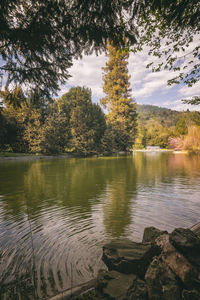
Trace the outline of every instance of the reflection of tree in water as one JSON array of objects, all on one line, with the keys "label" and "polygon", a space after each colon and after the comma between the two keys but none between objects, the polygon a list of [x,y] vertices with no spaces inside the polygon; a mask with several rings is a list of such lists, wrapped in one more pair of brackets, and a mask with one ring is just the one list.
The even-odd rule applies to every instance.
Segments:
[{"label": "reflection of tree in water", "polygon": [[138,152],[133,155],[135,167],[137,171],[137,182],[141,184],[141,185],[150,186],[155,185],[161,181],[170,180],[170,178],[168,178],[168,162],[170,155],[159,153],[155,153],[153,152],[147,153]]},{"label": "reflection of tree in water", "polygon": [[69,159],[65,160],[59,159],[59,160],[40,162],[35,162],[28,171],[25,177],[26,196],[32,198],[33,209],[38,211],[43,207],[50,207],[55,205],[59,207],[75,208],[81,213],[91,211],[91,207],[97,200],[98,196],[101,192],[102,188],[105,184],[105,180],[106,180],[103,168],[100,165],[100,161],[91,159]]},{"label": "reflection of tree in water", "polygon": [[193,178],[198,177],[198,176],[200,172],[200,155],[196,155],[190,154],[191,155],[185,154],[176,154],[172,156],[170,156],[168,167],[169,165],[169,169],[170,173],[174,174],[177,172],[178,172],[184,176],[192,179]]},{"label": "reflection of tree in water", "polygon": [[145,153],[136,153],[134,156],[134,163],[137,170],[137,182],[142,185],[149,186],[155,186],[161,182],[168,183],[173,183],[176,179],[178,174],[179,175],[190,178],[195,177],[200,170],[200,156],[198,155],[177,154],[169,153]]},{"label": "reflection of tree in water", "polygon": [[122,158],[117,161],[112,159],[107,161],[107,171],[110,175],[107,181],[106,192],[106,197],[105,204],[103,209],[104,213],[104,222],[106,230],[112,237],[122,237],[125,233],[126,228],[130,224],[132,212],[130,206],[131,199],[134,199],[136,192],[136,170],[132,158]]},{"label": "reflection of tree in water", "polygon": [[9,179],[9,188],[14,196],[15,201],[10,201],[9,197],[4,200],[4,216],[11,214],[16,216],[21,214],[27,213],[27,203],[30,215],[35,215],[39,216],[41,212],[54,206],[64,208],[74,208],[80,212],[80,218],[91,215],[92,206],[97,203],[103,192],[109,187],[108,200],[108,211],[105,223],[107,223],[106,228],[110,227],[109,232],[118,232],[117,236],[124,232],[124,227],[129,223],[130,219],[129,201],[131,198],[129,191],[135,191],[136,186],[135,181],[136,176],[134,166],[130,162],[130,158],[123,157],[118,159],[114,158],[88,159],[63,159],[42,161],[26,162],[20,162],[16,169],[16,163],[5,166],[5,174],[7,174]]},{"label": "reflection of tree in water", "polygon": [[4,162],[0,164],[0,192],[3,196],[1,200],[1,205],[4,213],[0,216],[6,220],[11,214],[17,217],[19,221],[24,218],[24,214],[27,210],[26,202],[24,198],[24,175],[28,170],[30,165],[27,161],[26,163],[22,162]]}]

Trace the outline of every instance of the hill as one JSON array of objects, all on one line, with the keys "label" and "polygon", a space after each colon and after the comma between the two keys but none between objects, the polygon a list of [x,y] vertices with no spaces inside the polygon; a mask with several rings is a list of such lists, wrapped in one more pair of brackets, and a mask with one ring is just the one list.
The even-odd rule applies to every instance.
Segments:
[{"label": "hill", "polygon": [[143,148],[147,146],[159,146],[163,148],[168,148],[169,144],[169,139],[181,136],[188,135],[188,129],[192,126],[200,126],[200,112],[194,111],[177,111],[166,108],[156,106],[152,105],[137,105],[138,119],[138,136],[135,144],[135,148]]}]

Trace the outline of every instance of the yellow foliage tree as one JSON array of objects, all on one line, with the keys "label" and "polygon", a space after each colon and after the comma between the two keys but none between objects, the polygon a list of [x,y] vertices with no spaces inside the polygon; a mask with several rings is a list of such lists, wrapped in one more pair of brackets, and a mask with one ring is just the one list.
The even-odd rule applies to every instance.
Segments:
[{"label": "yellow foliage tree", "polygon": [[130,75],[128,75],[128,60],[129,54],[127,51],[114,47],[111,42],[108,46],[108,55],[109,59],[103,69],[103,79],[104,81],[103,90],[106,95],[105,97],[101,99],[101,103],[108,111],[107,118],[107,122],[117,133],[117,141],[119,150],[127,150],[133,147],[136,135],[137,119],[136,104],[130,95]]}]

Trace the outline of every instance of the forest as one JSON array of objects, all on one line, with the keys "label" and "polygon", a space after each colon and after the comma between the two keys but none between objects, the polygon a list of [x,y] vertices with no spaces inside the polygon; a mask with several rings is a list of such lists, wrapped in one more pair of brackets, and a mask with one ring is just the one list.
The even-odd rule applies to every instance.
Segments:
[{"label": "forest", "polygon": [[128,64],[129,52],[116,47],[111,42],[108,46],[108,60],[103,70],[103,90],[105,97],[100,100],[100,104],[92,103],[92,91],[86,87],[73,87],[59,98],[54,99],[43,95],[39,90],[30,90],[26,96],[20,84],[16,86],[12,92],[6,89],[0,92],[1,99],[0,116],[0,152],[5,153],[23,153],[52,155],[68,153],[81,156],[96,155],[104,155],[146,148],[148,146],[158,146],[165,149],[200,151],[200,113],[187,111],[180,112],[149,105],[137,105],[135,101],[131,96],[130,79],[128,72]]},{"label": "forest", "polygon": [[[134,105],[133,125],[134,131],[130,136],[130,129],[123,127],[120,122],[114,124],[109,119],[109,114],[105,114],[100,105],[92,102],[91,90],[85,87],[75,87],[70,89],[68,93],[55,100],[46,100],[34,94],[27,98],[23,95],[23,93],[19,86],[15,91],[15,101],[5,101],[0,111],[0,149],[2,153],[8,152],[15,153],[54,154],[73,153],[79,155],[111,154],[121,151],[125,151],[133,149],[141,149],[152,145],[179,150],[183,149],[197,151],[200,149],[200,113],[196,111],[177,111],[150,105]],[[19,100],[20,104],[16,104]]]}]

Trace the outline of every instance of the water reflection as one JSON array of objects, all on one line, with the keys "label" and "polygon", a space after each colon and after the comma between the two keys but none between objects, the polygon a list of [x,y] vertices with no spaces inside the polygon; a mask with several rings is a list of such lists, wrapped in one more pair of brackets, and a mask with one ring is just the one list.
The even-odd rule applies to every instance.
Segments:
[{"label": "water reflection", "polygon": [[[101,247],[109,239],[123,237],[129,237],[140,241],[144,226],[155,226],[169,230],[177,226],[183,226],[187,227],[198,221],[200,190],[199,184],[200,176],[200,156],[194,155],[159,153],[137,153],[130,157],[75,159],[60,159],[40,161],[0,162],[0,246],[1,252],[0,271],[1,299],[18,299],[21,295],[25,295],[27,289],[33,289],[29,294],[30,299],[34,297],[34,286],[37,285],[36,295],[40,298],[52,295],[69,287],[85,281],[95,276],[99,268],[103,266],[101,260]],[[34,261],[30,228],[32,230],[35,260]],[[36,279],[33,278],[34,262],[36,270]]]},{"label": "water reflection", "polygon": [[118,160],[117,164],[113,160],[110,162],[109,169],[113,174],[108,178],[106,186],[106,194],[105,196],[106,200],[103,208],[104,216],[104,221],[106,232],[110,234],[113,237],[118,238],[123,236],[126,234],[126,230],[131,221],[131,215],[133,215],[133,209],[134,211],[133,203],[137,192],[136,189],[137,175],[135,165],[132,159],[124,159]]}]

